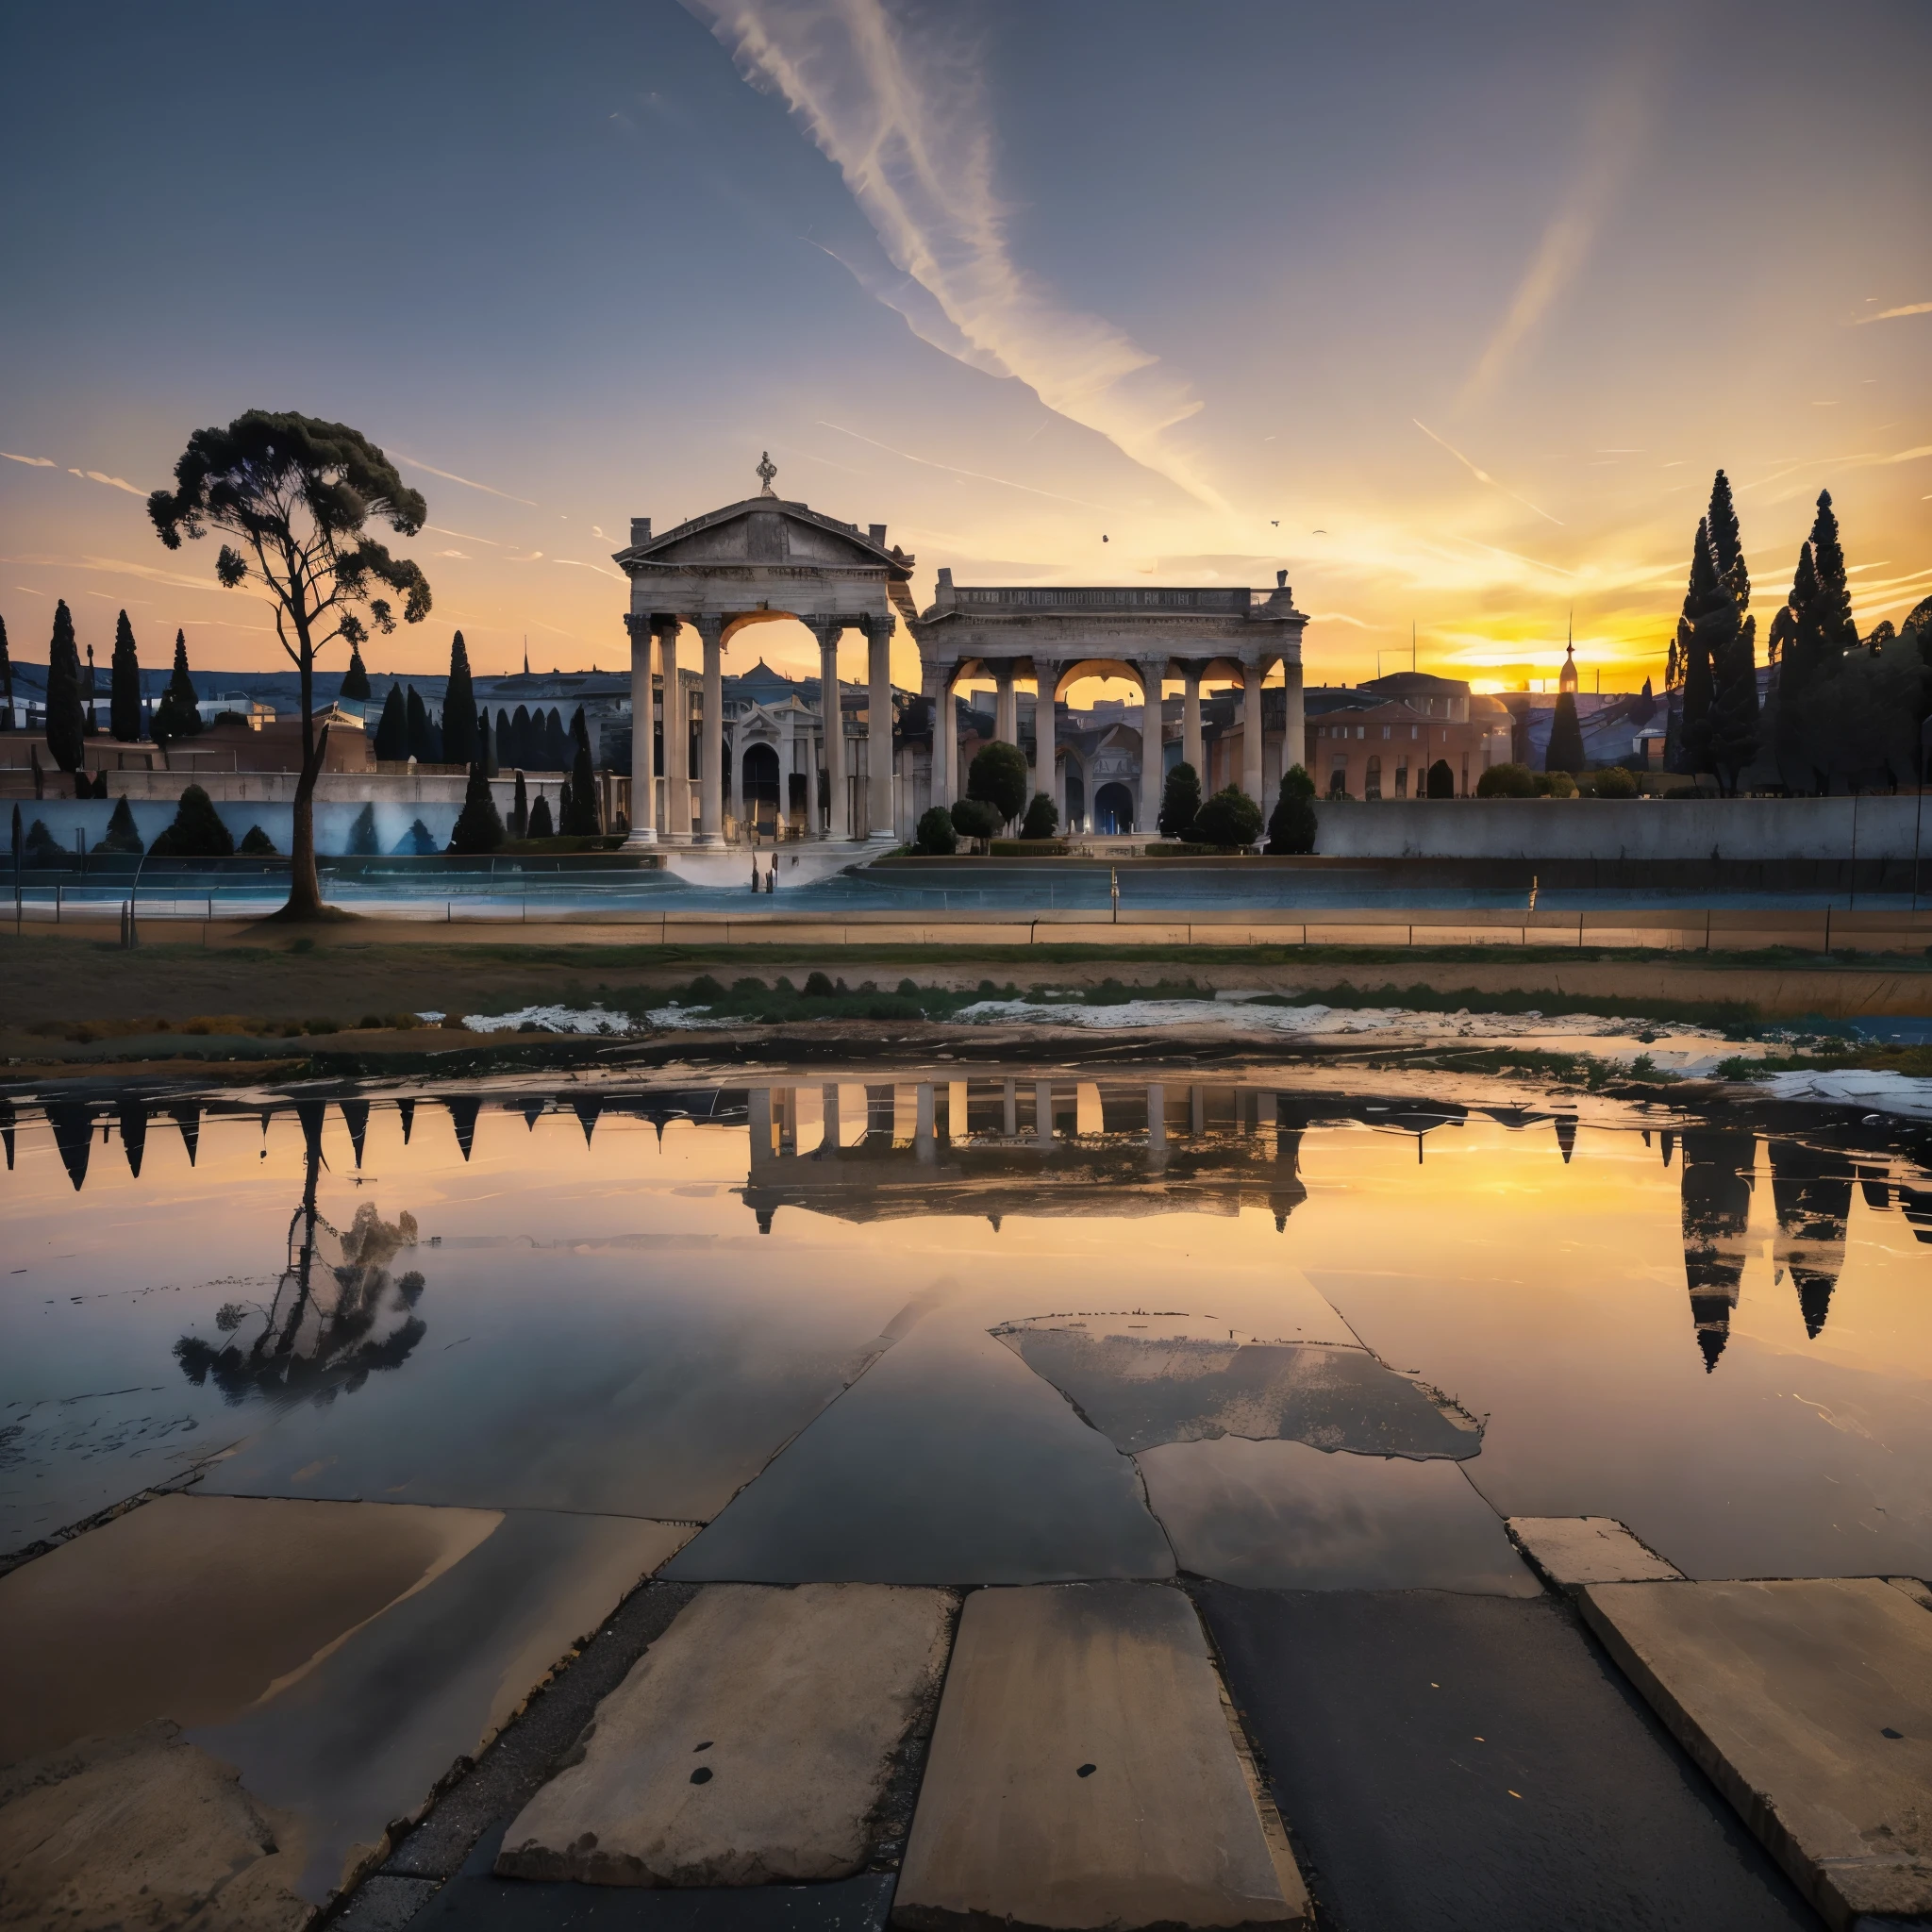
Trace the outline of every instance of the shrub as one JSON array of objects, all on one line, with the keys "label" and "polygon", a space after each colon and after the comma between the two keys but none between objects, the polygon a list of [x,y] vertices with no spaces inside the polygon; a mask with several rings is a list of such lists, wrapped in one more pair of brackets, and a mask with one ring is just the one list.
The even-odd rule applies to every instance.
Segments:
[{"label": "shrub", "polygon": [[372,802],[364,805],[351,824],[344,850],[347,856],[374,856],[379,851],[374,806]]},{"label": "shrub", "polygon": [[1638,796],[1639,787],[1635,775],[1622,765],[1610,767],[1595,774],[1591,789],[1594,796],[1608,799],[1628,799]]},{"label": "shrub", "polygon": [[50,832],[42,820],[36,818],[25,834],[25,848],[26,857],[35,863],[58,863],[66,857],[63,849]]},{"label": "shrub", "polygon": [[1036,793],[1027,808],[1019,835],[1023,841],[1051,840],[1058,830],[1059,817],[1058,806],[1049,794],[1043,791]]},{"label": "shrub", "polygon": [[550,806],[547,798],[540,794],[529,809],[527,838],[534,840],[554,838],[555,834]]},{"label": "shrub", "polygon": [[1560,770],[1533,774],[1535,794],[1540,797],[1573,798],[1577,795],[1577,783],[1569,772]]},{"label": "shrub", "polygon": [[805,997],[832,997],[837,990],[830,977],[821,970],[816,970],[808,974],[802,991]]},{"label": "shrub", "polygon": [[995,812],[993,830],[1018,817],[1026,805],[1029,770],[1024,754],[1017,745],[995,740],[982,747],[974,757],[969,769],[967,790],[968,801],[987,804]]},{"label": "shrub", "polygon": [[1191,765],[1183,760],[1167,773],[1156,829],[1163,838],[1185,841],[1191,832],[1202,803],[1199,776]]},{"label": "shrub", "polygon": [[273,841],[258,824],[253,824],[243,837],[237,849],[242,853],[252,856],[277,856],[277,850]]},{"label": "shrub", "polygon": [[420,817],[413,821],[408,831],[393,849],[394,856],[425,856],[436,853],[440,849],[435,839]]},{"label": "shrub", "polygon": [[989,840],[999,830],[1003,818],[997,806],[988,801],[970,797],[955,804],[951,808],[951,824],[958,836],[976,840]]},{"label": "shrub", "polygon": [[1205,802],[1195,819],[1192,829],[1198,841],[1221,847],[1246,847],[1257,841],[1262,830],[1262,818],[1258,806],[1235,786],[1229,786]]},{"label": "shrub", "polygon": [[180,795],[175,820],[155,839],[151,849],[153,856],[195,857],[231,857],[235,850],[234,841],[204,789],[191,783]]},{"label": "shrub", "polygon": [[[958,849],[958,837],[953,818],[944,807],[934,806],[922,815],[916,827],[915,853],[927,856],[952,856]],[[535,810],[543,810],[543,805],[541,799]]]},{"label": "shrub", "polygon": [[1482,774],[1477,782],[1476,794],[1479,798],[1498,797],[1520,798],[1536,795],[1536,776],[1526,765],[1517,762],[1507,762],[1490,767]]},{"label": "shrub", "polygon": [[1319,823],[1313,802],[1314,785],[1306,769],[1297,763],[1283,774],[1277,800],[1268,824],[1268,852],[1278,855],[1312,853]]},{"label": "shrub", "polygon": [[95,853],[137,855],[145,850],[137,831],[127,797],[124,794],[117,802],[103,839],[92,848]]},{"label": "shrub", "polygon": [[1456,797],[1456,775],[1446,759],[1438,759],[1429,767],[1426,778],[1426,796],[1430,799]]}]

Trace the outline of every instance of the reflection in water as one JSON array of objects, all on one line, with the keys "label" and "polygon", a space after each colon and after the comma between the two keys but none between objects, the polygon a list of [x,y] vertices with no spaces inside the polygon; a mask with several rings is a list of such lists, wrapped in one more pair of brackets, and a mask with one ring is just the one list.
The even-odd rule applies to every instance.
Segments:
[{"label": "reflection in water", "polygon": [[1824,1325],[1834,1288],[1843,1264],[1846,1223],[1850,1212],[1854,1165],[1842,1155],[1790,1141],[1773,1141],[1770,1149],[1778,1233],[1774,1253],[1776,1267],[1790,1274],[1808,1336],[1815,1340]]},{"label": "reflection in water", "polygon": [[417,1244],[417,1222],[406,1210],[395,1224],[383,1223],[373,1201],[361,1203],[347,1232],[337,1229],[318,1212],[316,1197],[325,1102],[305,1101],[296,1106],[305,1139],[303,1196],[289,1224],[286,1262],[270,1306],[227,1304],[216,1314],[216,1327],[233,1338],[219,1347],[195,1335],[182,1336],[175,1345],[175,1356],[192,1385],[212,1382],[231,1404],[257,1395],[284,1401],[308,1396],[324,1403],[360,1388],[373,1371],[400,1368],[421,1342],[427,1326],[413,1311],[425,1281],[415,1270],[392,1279],[388,1265],[399,1251]]},{"label": "reflection in water", "polygon": [[1707,1372],[1713,1371],[1728,1339],[1730,1316],[1738,1304],[1746,1254],[1745,1241],[1753,1185],[1756,1139],[1749,1133],[1694,1130],[1684,1134],[1681,1175],[1684,1256],[1693,1329]]}]

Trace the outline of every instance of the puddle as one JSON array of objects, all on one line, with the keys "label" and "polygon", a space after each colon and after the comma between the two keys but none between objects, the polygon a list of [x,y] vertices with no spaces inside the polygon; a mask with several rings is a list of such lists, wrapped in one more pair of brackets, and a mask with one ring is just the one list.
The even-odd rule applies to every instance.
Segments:
[{"label": "puddle", "polygon": [[995,1336],[1072,1402],[1082,1417],[1126,1453],[1226,1436],[1293,1440],[1322,1450],[1420,1458],[1474,1457],[1480,1449],[1480,1424],[1419,1378],[1395,1374],[1364,1350],[1276,1342],[1216,1334],[1198,1317],[1042,1318],[996,1329]]}]

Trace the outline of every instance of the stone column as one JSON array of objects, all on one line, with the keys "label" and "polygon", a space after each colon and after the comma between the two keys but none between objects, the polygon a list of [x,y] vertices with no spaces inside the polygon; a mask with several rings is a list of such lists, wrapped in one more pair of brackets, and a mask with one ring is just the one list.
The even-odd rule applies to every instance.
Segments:
[{"label": "stone column", "polygon": [[954,693],[958,666],[948,666],[941,669],[934,716],[933,804],[949,807],[958,796],[958,733]]},{"label": "stone column", "polygon": [[1054,1139],[1052,1088],[1050,1082],[1036,1082],[1034,1088],[1035,1103],[1035,1141],[1038,1147],[1043,1151],[1051,1150]]},{"label": "stone column", "polygon": [[897,816],[893,778],[892,695],[890,662],[891,619],[874,617],[867,627],[869,685],[866,763],[867,778],[866,831],[869,835],[891,834],[896,830]]},{"label": "stone column", "polygon": [[823,1123],[820,1151],[836,1154],[840,1145],[840,1091],[837,1084],[827,1084],[822,1088],[822,1117]]},{"label": "stone column", "polygon": [[915,1159],[927,1163],[935,1160],[937,1152],[935,1098],[933,1085],[923,1082],[916,1087],[916,1108],[914,1137]]},{"label": "stone column", "polygon": [[1159,661],[1143,660],[1137,666],[1144,688],[1141,719],[1142,746],[1141,797],[1136,815],[1136,832],[1150,837],[1156,830],[1163,787],[1160,689],[1162,665]]},{"label": "stone column", "polygon": [[1244,697],[1243,702],[1241,789],[1256,804],[1263,806],[1262,712],[1261,691],[1264,670],[1258,663],[1243,664]]},{"label": "stone column", "polygon": [[1165,1090],[1162,1084],[1150,1084],[1146,1091],[1148,1146],[1150,1156],[1157,1164],[1164,1162],[1168,1147],[1165,1119]]},{"label": "stone column", "polygon": [[843,726],[838,669],[838,643],[844,625],[837,619],[819,619],[809,625],[819,639],[821,674],[821,724],[829,802],[824,838],[838,839],[846,836],[844,822],[846,810]]},{"label": "stone column", "polygon": [[703,702],[700,785],[700,828],[695,843],[706,848],[723,846],[723,741],[722,638],[726,620],[722,613],[702,613],[694,621],[702,641]]},{"label": "stone column", "polygon": [[1061,832],[1067,831],[1066,802],[1058,763],[1058,714],[1054,694],[1058,676],[1059,665],[1035,658],[1036,699],[1035,704],[1035,790],[1046,792],[1054,801]]},{"label": "stone column", "polygon": [[1006,1140],[1012,1141],[1018,1138],[1018,1106],[1016,1082],[1008,1078],[1004,1084],[1003,1100],[1003,1132]]},{"label": "stone column", "polygon": [[1004,743],[1018,744],[1017,704],[1013,663],[1008,660],[995,664],[994,675],[996,689],[995,710],[995,737]]},{"label": "stone column", "polygon": [[1283,659],[1286,719],[1281,764],[1284,774],[1291,765],[1303,764],[1313,777],[1313,767],[1309,764],[1306,737],[1303,672],[1300,662]]},{"label": "stone column", "polygon": [[1183,757],[1203,782],[1204,796],[1207,791],[1201,703],[1201,671],[1197,664],[1189,663],[1182,666],[1184,689]]},{"label": "stone column", "polygon": [[682,846],[691,842],[689,799],[689,734],[678,666],[678,619],[669,618],[660,636],[659,651],[662,672],[665,805],[660,842]]},{"label": "stone column", "polygon": [[630,829],[625,841],[625,850],[657,845],[654,745],[655,698],[652,661],[653,620],[646,614],[636,614],[627,619],[631,652],[631,692],[633,727]]}]

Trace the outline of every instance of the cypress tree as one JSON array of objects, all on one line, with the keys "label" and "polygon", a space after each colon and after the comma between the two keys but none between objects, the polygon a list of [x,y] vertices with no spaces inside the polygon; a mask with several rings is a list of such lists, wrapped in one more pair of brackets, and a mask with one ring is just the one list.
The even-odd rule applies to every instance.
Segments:
[{"label": "cypress tree", "polygon": [[408,756],[422,763],[435,762],[427,711],[416,689],[412,685],[408,688],[406,701]]},{"label": "cypress tree", "polygon": [[488,712],[486,708],[476,715],[477,761],[482,764],[488,776],[496,777],[500,771],[500,744],[492,739]]},{"label": "cypress tree", "polygon": [[547,798],[541,794],[530,808],[527,834],[530,839],[547,839],[555,836],[550,807]]},{"label": "cypress tree", "polygon": [[481,755],[476,733],[476,709],[472,675],[462,632],[454,633],[448,680],[443,701],[441,758],[445,762],[470,764],[478,762]]},{"label": "cypress tree", "polygon": [[1814,608],[1820,649],[1838,656],[1857,645],[1858,641],[1851,606],[1846,567],[1839,527],[1828,490],[1818,497],[1816,514],[1809,541],[1818,581],[1818,595]]},{"label": "cypress tree", "polygon": [[448,849],[452,854],[481,854],[495,851],[504,841],[504,826],[492,798],[488,779],[480,763],[472,764],[464,804],[453,830]]},{"label": "cypress tree", "polygon": [[590,741],[584,708],[580,703],[575,708],[569,728],[569,737],[575,744],[588,750]]},{"label": "cypress tree", "polygon": [[97,691],[93,646],[90,644],[87,651],[86,670],[84,675],[85,713],[85,735],[90,736],[97,735],[99,728],[96,702]]},{"label": "cypress tree", "polygon": [[408,756],[408,727],[402,686],[392,682],[388,691],[375,733],[375,749],[378,761],[403,762]]},{"label": "cypress tree", "polygon": [[[559,830],[566,836],[594,836],[599,832],[597,793],[588,741],[579,737],[570,782],[569,801]],[[581,722],[582,714],[579,708],[577,723]]]},{"label": "cypress tree", "polygon": [[258,857],[278,856],[276,847],[258,824],[252,825],[238,845],[237,849],[241,854]]},{"label": "cypress tree", "polygon": [[527,762],[522,744],[515,732],[510,714],[499,708],[495,722],[495,752],[499,766],[507,764],[513,768],[523,768]]},{"label": "cypress tree", "polygon": [[1182,761],[1167,773],[1156,828],[1163,838],[1185,841],[1191,829],[1202,802],[1199,775],[1190,762]]},{"label": "cypress tree", "polygon": [[359,646],[353,645],[350,664],[342,678],[339,693],[341,699],[365,702],[370,698],[371,691],[366,668],[360,657]]},{"label": "cypress tree", "polygon": [[1710,714],[1713,686],[1711,649],[1714,618],[1730,605],[1729,594],[1721,587],[1710,542],[1707,519],[1700,519],[1694,541],[1690,571],[1677,630],[1678,661],[1682,691],[1675,770],[1691,774],[1709,769]]},{"label": "cypress tree", "polygon": [[177,629],[171,677],[152,720],[152,729],[158,743],[195,736],[202,727],[196,693],[190,674],[184,631]]},{"label": "cypress tree", "polygon": [[1439,758],[1429,766],[1426,776],[1426,796],[1430,799],[1453,799],[1456,795],[1457,784],[1456,774],[1445,758]]},{"label": "cypress tree", "polygon": [[529,836],[530,815],[525,778],[523,771],[519,768],[514,774],[514,795],[508,829],[509,837],[516,840],[522,840]]},{"label": "cypress tree", "polygon": [[58,603],[53,625],[47,683],[46,735],[49,752],[61,771],[73,773],[82,765],[84,726],[78,654],[71,613],[63,599]]},{"label": "cypress tree", "polygon": [[1756,620],[1747,615],[1751,588],[1731,488],[1722,468],[1715,476],[1707,523],[1724,602],[1713,598],[1712,691],[1708,741],[1710,762],[1726,794],[1735,794],[1743,771],[1753,762],[1758,750],[1759,727],[1755,650]]},{"label": "cypress tree", "polygon": [[348,834],[345,849],[347,856],[375,856],[379,850],[377,832],[373,802],[365,803],[353,822]]},{"label": "cypress tree", "polygon": [[1546,773],[1564,772],[1573,775],[1588,768],[1574,691],[1564,691],[1559,695],[1545,757],[1544,769]]},{"label": "cypress tree", "polygon": [[4,617],[0,617],[0,731],[10,731],[15,728],[13,712],[14,697],[12,667],[8,648]]},{"label": "cypress tree", "polygon": [[1781,648],[1778,691],[1777,747],[1780,767],[1787,779],[1822,793],[1827,791],[1840,751],[1836,740],[1833,689],[1846,651],[1857,643],[1842,547],[1828,491],[1821,493],[1810,537],[1801,552],[1787,609],[1773,629]]},{"label": "cypress tree", "polygon": [[553,707],[544,719],[543,754],[541,766],[545,770],[569,771],[572,761],[572,755],[564,733],[559,710]]},{"label": "cypress tree", "polygon": [[123,608],[118,616],[110,675],[110,729],[115,739],[131,743],[142,736],[142,713],[139,663],[135,640],[126,611]]}]

